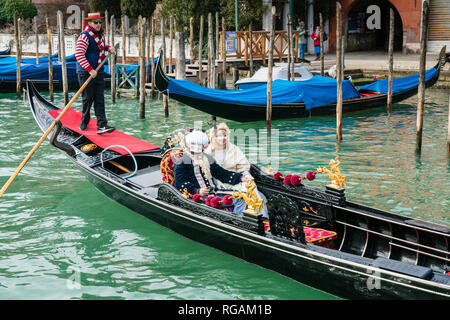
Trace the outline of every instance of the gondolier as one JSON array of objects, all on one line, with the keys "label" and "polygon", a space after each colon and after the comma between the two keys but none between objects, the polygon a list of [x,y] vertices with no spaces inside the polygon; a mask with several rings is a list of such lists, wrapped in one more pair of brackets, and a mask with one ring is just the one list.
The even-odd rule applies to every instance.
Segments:
[{"label": "gondolier", "polygon": [[107,51],[112,54],[116,53],[114,47],[106,45],[103,33],[102,23],[103,17],[98,13],[89,13],[85,23],[85,28],[78,38],[75,51],[75,56],[77,60],[76,70],[80,86],[91,76],[93,78],[83,92],[82,97],[83,106],[82,109],[82,116],[80,126],[80,130],[86,130],[90,120],[90,109],[93,103],[97,122],[97,133],[100,134],[113,131],[114,127],[108,126],[105,112],[104,99],[104,78],[103,67],[96,71],[95,70],[104,58]]}]

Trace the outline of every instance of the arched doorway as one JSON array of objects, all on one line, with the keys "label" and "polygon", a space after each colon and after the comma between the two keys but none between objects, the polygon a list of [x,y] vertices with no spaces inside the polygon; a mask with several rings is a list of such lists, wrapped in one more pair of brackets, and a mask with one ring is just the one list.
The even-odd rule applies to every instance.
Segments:
[{"label": "arched doorway", "polygon": [[388,0],[361,0],[354,3],[348,12],[347,21],[347,46],[346,51],[387,50],[388,46],[389,32],[389,24],[390,8],[394,9],[395,24],[394,39],[394,50],[402,50],[403,34],[402,19],[396,8]]}]

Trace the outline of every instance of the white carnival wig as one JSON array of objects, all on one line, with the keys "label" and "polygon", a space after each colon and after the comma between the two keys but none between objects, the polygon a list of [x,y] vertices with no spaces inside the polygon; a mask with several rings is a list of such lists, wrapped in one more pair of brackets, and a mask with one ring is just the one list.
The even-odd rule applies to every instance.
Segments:
[{"label": "white carnival wig", "polygon": [[[214,185],[211,174],[210,169],[210,164],[207,157],[203,152],[203,149],[209,145],[209,139],[207,134],[202,131],[195,130],[185,136],[185,145],[188,155],[191,157],[193,166],[199,165],[201,169],[205,176],[210,182],[210,185]],[[200,186],[204,185],[203,181],[199,181]],[[199,147],[202,146],[202,148]]]},{"label": "white carnival wig", "polygon": [[196,130],[191,132],[185,136],[185,145],[189,148],[190,145],[193,144],[200,144],[204,147],[208,146],[209,142],[209,138],[208,138],[207,134],[202,131],[201,131]]}]

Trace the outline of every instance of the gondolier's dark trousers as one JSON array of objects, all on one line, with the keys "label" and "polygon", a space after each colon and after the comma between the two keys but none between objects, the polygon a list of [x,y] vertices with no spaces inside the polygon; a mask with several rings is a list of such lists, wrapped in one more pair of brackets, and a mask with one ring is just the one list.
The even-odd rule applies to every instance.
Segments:
[{"label": "gondolier's dark trousers", "polygon": [[[82,115],[81,122],[87,125],[90,120],[90,110],[93,103],[98,128],[106,126],[107,122],[105,111],[104,96],[104,73],[99,73],[96,77],[91,80],[82,93]],[[78,74],[78,80],[81,87],[90,76],[87,72],[86,74]]]}]

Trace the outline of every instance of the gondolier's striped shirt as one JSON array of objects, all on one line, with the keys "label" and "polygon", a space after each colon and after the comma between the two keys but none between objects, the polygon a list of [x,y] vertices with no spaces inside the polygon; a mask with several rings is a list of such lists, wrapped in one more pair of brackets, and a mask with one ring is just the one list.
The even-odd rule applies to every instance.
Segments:
[{"label": "gondolier's striped shirt", "polygon": [[85,56],[85,53],[89,44],[89,40],[85,34],[81,34],[78,39],[76,44],[75,55],[76,59],[84,69],[88,72],[89,72],[93,69],[92,67],[87,60]]},{"label": "gondolier's striped shirt", "polygon": [[[87,59],[85,55],[89,45],[89,38],[85,33],[81,33],[77,40],[75,51],[75,57],[78,62],[81,66],[84,69],[89,73],[93,68]],[[105,49],[106,51],[111,47],[105,44],[105,39],[102,32],[101,39],[97,38],[95,34],[90,29],[87,25],[84,31],[89,33],[94,39],[97,43],[100,49],[99,56],[99,64],[105,55]]]}]

